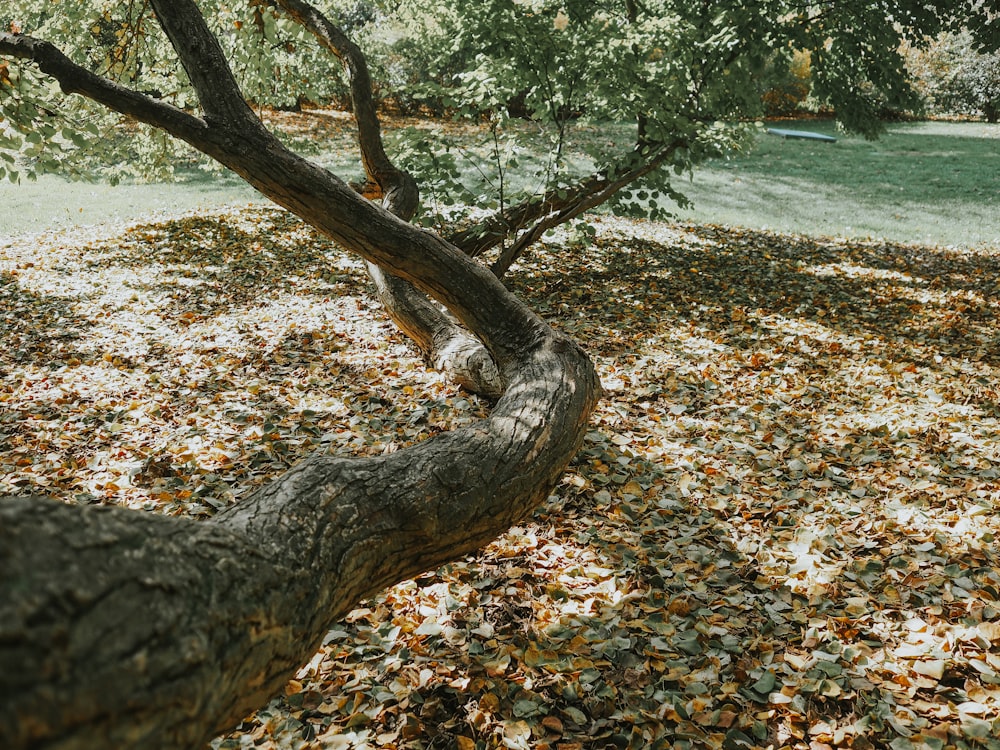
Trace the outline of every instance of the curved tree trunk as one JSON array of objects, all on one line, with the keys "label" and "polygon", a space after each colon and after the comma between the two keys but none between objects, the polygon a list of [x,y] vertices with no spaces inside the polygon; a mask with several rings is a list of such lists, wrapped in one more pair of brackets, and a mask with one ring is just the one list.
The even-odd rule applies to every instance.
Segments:
[{"label": "curved tree trunk", "polygon": [[376,264],[368,263],[367,269],[380,300],[394,322],[415,344],[422,353],[427,364],[448,374],[451,380],[470,391],[492,399],[498,398],[505,389],[504,380],[483,344],[459,325],[409,282],[387,273]]},{"label": "curved tree trunk", "polygon": [[[411,175],[393,165],[385,152],[366,59],[359,48],[323,14],[304,0],[269,0],[272,6],[281,10],[311,33],[324,48],[340,59],[348,78],[354,116],[358,129],[358,141],[367,180],[362,192],[373,197],[380,197],[387,210],[408,222],[417,210],[420,192]],[[409,283],[370,262],[367,267],[383,307],[396,325],[414,342],[429,365],[448,374],[453,381],[471,391],[490,398],[498,398],[503,391],[503,380],[483,344]]]},{"label": "curved tree trunk", "polygon": [[78,93],[179,136],[233,170],[266,195],[347,248],[433,297],[484,344],[504,389],[491,417],[385,457],[351,460],[316,455],[204,524],[113,508],[77,507],[35,498],[0,498],[0,745],[7,750],[47,748],[193,748],[230,727],[271,697],[316,650],[330,626],[366,595],[475,550],[530,513],[546,497],[578,446],[601,388],[585,353],[526,309],[488,271],[436,235],[414,227],[358,195],[334,175],[289,152],[263,128],[243,100],[219,48],[192,0],[151,0],[202,101],[203,119],[93,75],[44,42],[16,34],[0,34],[0,54],[32,60],[68,93]]},{"label": "curved tree trunk", "polygon": [[117,509],[70,506],[41,499],[4,498],[0,504],[0,732],[4,748],[194,748],[233,725],[274,695],[319,647],[326,632],[361,599],[399,581],[476,550],[532,511],[547,495],[579,443],[598,387],[586,358],[569,342],[546,336],[518,365],[510,388],[488,420],[378,459],[352,460],[315,455],[237,505],[203,523]]}]

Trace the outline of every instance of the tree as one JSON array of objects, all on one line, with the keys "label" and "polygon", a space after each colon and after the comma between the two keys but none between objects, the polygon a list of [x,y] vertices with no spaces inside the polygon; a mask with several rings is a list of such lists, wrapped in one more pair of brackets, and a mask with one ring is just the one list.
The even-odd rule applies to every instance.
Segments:
[{"label": "tree", "polygon": [[[541,503],[578,447],[600,389],[592,366],[580,349],[525,308],[497,279],[543,233],[632,187],[633,203],[651,189],[670,191],[667,167],[683,171],[702,154],[732,142],[716,119],[743,111],[742,84],[774,49],[815,47],[818,85],[843,106],[849,123],[868,128],[872,93],[906,91],[890,44],[899,34],[946,25],[958,10],[907,2],[872,11],[862,2],[806,6],[777,2],[707,8],[662,2],[456,2],[441,28],[461,32],[461,50],[482,49],[454,94],[472,111],[496,113],[498,124],[514,100],[555,131],[543,189],[513,203],[502,196],[494,214],[445,238],[407,223],[418,207],[417,182],[385,155],[367,67],[361,52],[324,13],[302,0],[253,0],[235,7],[191,0],[116,3],[94,0],[54,17],[42,3],[8,3],[10,31],[0,34],[3,145],[40,167],[57,166],[52,148],[91,147],[101,131],[90,123],[104,109],[169,134],[238,174],[268,197],[368,261],[388,311],[434,364],[450,371],[467,387],[499,398],[491,415],[481,423],[382,458],[351,461],[317,455],[205,524],[105,508],[91,509],[26,498],[0,499],[0,726],[6,747],[191,747],[232,725],[275,692],[316,648],[330,625],[367,594],[478,548]],[[336,176],[293,153],[261,124],[237,76],[264,84],[308,38],[343,61],[358,127],[368,200]],[[630,146],[575,177],[562,159],[569,127],[582,115],[633,122]],[[507,60],[503,89],[482,85],[492,65]],[[492,271],[468,257],[498,250]],[[476,12],[496,23],[474,25]]]},{"label": "tree", "polygon": [[[486,259],[499,277],[550,228],[578,218],[603,202],[619,212],[655,218],[668,217],[673,203],[687,203],[676,180],[706,158],[744,147],[751,119],[764,114],[759,83],[769,70],[785,68],[804,56],[810,60],[812,96],[823,106],[835,110],[844,128],[874,137],[881,131],[880,113],[914,108],[918,100],[905,69],[899,46],[905,39],[923,45],[926,35],[964,22],[977,30],[979,43],[995,38],[996,21],[985,3],[859,3],[736,2],[695,4],[665,0],[456,0],[434,3],[404,1],[398,4],[424,51],[419,60],[428,67],[417,93],[437,109],[489,123],[489,144],[479,158],[454,144],[429,143],[420,135],[407,151],[405,165],[423,183],[442,185],[446,217],[454,217],[455,205],[493,208],[487,219],[467,217],[472,226],[444,233],[468,254]],[[535,164],[519,159],[523,131],[511,122],[526,118],[532,123],[532,144],[548,140],[548,157]],[[597,124],[610,132],[595,147],[576,135],[581,126]],[[429,203],[420,217],[431,226],[445,223]],[[608,128],[607,123],[630,124],[630,130]]]},{"label": "tree", "polygon": [[924,48],[909,51],[907,63],[929,108],[938,113],[983,117],[989,122],[997,122],[1000,117],[1000,51],[982,52],[976,46],[970,32],[963,31],[955,33],[944,33]]},{"label": "tree", "polygon": [[[154,0],[153,8],[196,90],[204,114],[200,117],[106,79],[69,60],[51,44],[18,33],[0,36],[2,55],[31,60],[67,93],[77,93],[181,138],[243,176],[263,193],[351,249],[433,295],[484,344],[505,391],[486,421],[379,459],[353,461],[316,456],[209,523],[198,524],[107,508],[95,510],[35,500],[6,498],[0,504],[0,598],[0,724],[5,747],[194,747],[238,721],[279,689],[318,646],[328,627],[366,594],[476,549],[529,512],[544,498],[577,448],[600,387],[583,352],[528,311],[486,270],[438,238],[396,217],[413,209],[412,183],[381,159],[377,132],[366,118],[365,68],[356,52],[306,4],[288,1],[285,7],[320,25],[351,68],[368,175],[385,192],[387,209],[364,199],[338,178],[288,151],[263,127],[244,100],[217,41],[194,2]],[[424,308],[444,320],[440,310],[424,302]]]}]

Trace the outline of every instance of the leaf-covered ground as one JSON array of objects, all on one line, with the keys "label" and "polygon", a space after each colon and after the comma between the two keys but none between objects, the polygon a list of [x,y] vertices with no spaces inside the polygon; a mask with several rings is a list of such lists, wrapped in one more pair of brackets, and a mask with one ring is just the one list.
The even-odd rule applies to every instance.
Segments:
[{"label": "leaf-covered ground", "polygon": [[[544,315],[584,343],[597,361],[607,393],[580,454],[546,507],[476,556],[393,588],[354,611],[279,698],[216,745],[225,748],[811,748],[1000,748],[1000,390],[1000,250],[964,251],[799,237],[721,228],[602,221],[591,247],[553,241],[518,269],[512,285]],[[359,265],[277,210],[248,208],[160,223],[19,238],[0,246],[0,493],[52,495],[72,503],[116,503],[159,513],[207,516],[314,450],[353,454],[385,452],[479,417],[486,406],[423,368],[371,300]]]}]

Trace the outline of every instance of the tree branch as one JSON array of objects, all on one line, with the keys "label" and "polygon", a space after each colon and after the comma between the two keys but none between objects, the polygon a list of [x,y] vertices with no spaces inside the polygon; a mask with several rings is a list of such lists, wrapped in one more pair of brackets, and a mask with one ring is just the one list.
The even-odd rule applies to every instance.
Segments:
[{"label": "tree branch", "polygon": [[553,189],[541,196],[533,196],[502,214],[496,213],[476,225],[446,237],[450,242],[472,257],[477,257],[499,245],[509,236],[518,235],[502,255],[510,260],[495,265],[495,270],[501,277],[508,267],[529,245],[538,240],[545,231],[568,221],[605,202],[626,186],[657,169],[686,143],[678,139],[651,149],[651,153],[636,166],[611,168],[602,173],[588,176],[572,187]]},{"label": "tree branch", "polygon": [[[0,730],[6,750],[81,747],[185,750],[202,745],[268,699],[317,648],[331,624],[366,594],[474,550],[529,514],[546,497],[578,447],[601,388],[591,362],[573,342],[549,328],[482,266],[453,246],[356,194],[340,178],[288,151],[238,104],[236,83],[219,67],[218,46],[207,43],[205,21],[190,0],[154,0],[158,15],[189,72],[202,69],[197,87],[208,112],[205,121],[86,73],[48,44],[9,35],[0,36],[0,52],[34,60],[67,89],[169,131],[230,168],[267,196],[345,247],[434,296],[486,344],[507,387],[489,417],[462,430],[434,437],[389,456],[356,461],[316,455],[206,524],[132,511],[0,498]],[[204,101],[215,91],[223,101]]]},{"label": "tree branch", "polygon": [[474,551],[526,516],[546,497],[579,444],[600,387],[586,356],[565,339],[550,336],[546,344],[521,357],[519,377],[491,416],[476,425],[430,439],[388,456],[363,460],[316,455],[206,523],[113,508],[68,505],[37,498],[0,498],[0,728],[5,750],[38,750],[74,747],[108,750],[189,750],[234,725],[276,693],[319,646],[332,625],[364,598],[394,583]]},{"label": "tree branch", "polygon": [[663,154],[661,159],[656,159],[626,173],[617,179],[608,181],[602,186],[594,185],[591,192],[579,192],[576,201],[568,204],[558,210],[554,210],[542,217],[533,225],[521,233],[517,240],[505,249],[491,267],[494,274],[500,279],[525,250],[541,238],[546,231],[561,225],[604,203],[629,184],[654,170],[670,154]]},{"label": "tree branch", "polygon": [[[386,311],[399,328],[412,340],[430,365],[449,374],[462,387],[488,398],[497,398],[503,393],[505,381],[482,344],[406,281],[393,276],[374,264],[368,263],[368,272]],[[416,211],[420,192],[411,175],[393,164],[385,152],[366,59],[362,52],[344,33],[316,8],[303,0],[269,0],[271,6],[279,8],[314,35],[323,47],[340,59],[348,76],[354,115],[358,130],[359,145],[369,188],[374,186],[388,210],[408,221]]]},{"label": "tree branch", "polygon": [[9,57],[30,61],[36,64],[40,71],[56,80],[65,94],[80,94],[112,110],[161,129],[192,144],[204,141],[208,127],[205,121],[169,104],[133,90],[95,74],[75,63],[49,42],[25,35],[0,32],[0,53]]},{"label": "tree branch", "polygon": [[279,7],[291,18],[308,30],[323,46],[340,60],[348,76],[354,115],[358,127],[359,141],[363,164],[369,182],[378,187],[383,194],[391,211],[402,218],[409,220],[417,209],[419,194],[416,183],[408,173],[395,167],[386,155],[381,135],[381,128],[372,93],[371,77],[364,53],[343,32],[315,7],[303,0],[266,0],[273,7]]},{"label": "tree branch", "polygon": [[151,4],[159,22],[176,52],[196,92],[207,120],[213,124],[222,123],[232,126],[238,123],[245,127],[263,127],[245,100],[219,43],[208,27],[193,0],[151,0]]}]

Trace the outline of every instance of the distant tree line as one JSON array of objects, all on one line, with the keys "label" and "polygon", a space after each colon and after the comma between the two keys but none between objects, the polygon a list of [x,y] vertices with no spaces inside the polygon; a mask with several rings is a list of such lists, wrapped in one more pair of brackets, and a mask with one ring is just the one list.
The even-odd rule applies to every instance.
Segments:
[{"label": "distant tree line", "polygon": [[908,49],[906,57],[909,70],[929,112],[936,115],[982,118],[993,123],[1000,121],[1000,52],[985,53],[977,50],[971,34],[966,31],[942,34],[926,47]]}]

